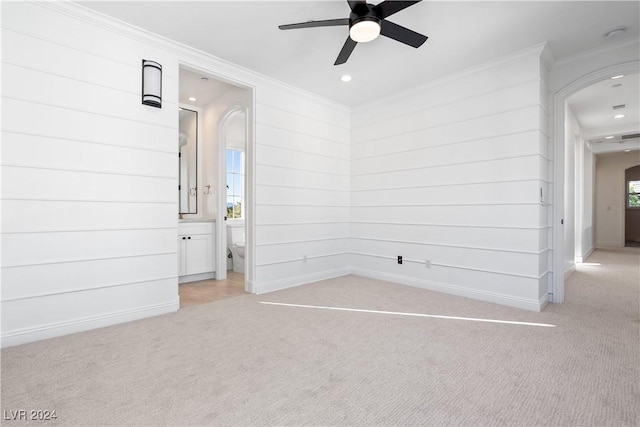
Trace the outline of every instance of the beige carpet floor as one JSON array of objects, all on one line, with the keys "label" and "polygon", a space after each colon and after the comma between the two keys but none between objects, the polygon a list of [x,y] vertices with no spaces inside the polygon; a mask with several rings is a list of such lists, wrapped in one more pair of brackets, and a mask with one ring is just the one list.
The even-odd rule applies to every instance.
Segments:
[{"label": "beige carpet floor", "polygon": [[[640,315],[639,311],[640,249],[630,248],[614,251],[596,251],[566,283],[566,304],[549,306],[540,314],[354,276],[329,280],[260,296],[246,295],[180,310],[176,313],[2,350],[2,410],[55,410],[58,418],[51,423],[2,420],[2,425],[424,425],[487,425],[640,426]],[[552,324],[554,328],[523,325],[267,305],[260,301],[469,317]]]}]

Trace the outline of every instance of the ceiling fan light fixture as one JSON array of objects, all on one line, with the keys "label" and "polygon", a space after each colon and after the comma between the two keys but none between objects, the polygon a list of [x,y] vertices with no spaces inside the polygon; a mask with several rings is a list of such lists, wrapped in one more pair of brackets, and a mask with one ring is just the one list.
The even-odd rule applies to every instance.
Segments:
[{"label": "ceiling fan light fixture", "polygon": [[375,39],[380,35],[381,27],[379,22],[375,20],[371,19],[363,19],[352,24],[349,31],[349,34],[352,40],[359,43],[363,43],[371,41]]},{"label": "ceiling fan light fixture", "polygon": [[349,35],[343,45],[334,63],[335,66],[345,64],[354,50],[357,44],[369,42],[375,39],[380,35],[414,48],[419,48],[426,41],[428,37],[385,19],[396,13],[420,2],[421,0],[400,1],[390,0],[384,0],[375,5],[368,3],[364,0],[346,0],[351,11],[348,18],[329,19],[303,22],[277,26],[281,30],[323,27],[348,26],[349,30]]}]

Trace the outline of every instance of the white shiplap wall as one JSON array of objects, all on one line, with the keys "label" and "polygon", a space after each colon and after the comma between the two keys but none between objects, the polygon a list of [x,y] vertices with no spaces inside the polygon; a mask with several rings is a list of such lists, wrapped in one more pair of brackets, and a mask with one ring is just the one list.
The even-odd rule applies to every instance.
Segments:
[{"label": "white shiplap wall", "polygon": [[[459,74],[448,79],[356,109],[352,118],[351,171],[351,266],[354,273],[539,311],[547,299],[548,237],[547,208],[540,203],[540,188],[547,196],[549,159],[547,153],[545,72],[541,60],[542,46],[524,51],[498,62]],[[397,264],[397,255],[403,256],[403,265]]]},{"label": "white shiplap wall", "polygon": [[[545,302],[548,252],[547,209],[539,204],[539,188],[549,186],[544,77],[540,48],[362,108],[354,112],[179,45],[102,18],[73,5],[6,2],[2,12],[2,344],[9,345],[115,323],[177,309],[176,213],[178,64],[182,63],[241,82],[255,90],[255,122],[251,180],[255,186],[250,232],[254,231],[255,257],[253,288],[258,294],[352,272],[536,310]],[[140,105],[140,62],[143,57],[163,63],[163,109],[156,109]],[[395,263],[396,254],[405,257],[402,267]]]},{"label": "white shiplap wall", "polygon": [[308,282],[348,274],[348,261],[350,170],[350,116],[348,110],[312,100],[262,90],[257,92],[256,126],[256,291],[260,293]]},{"label": "white shiplap wall", "polygon": [[[256,124],[248,177],[254,186],[254,213],[248,220],[251,236],[247,236],[249,253],[255,244],[255,274],[248,275],[257,293],[348,273],[350,110],[184,46],[101,16],[71,3],[4,2],[2,6],[2,346],[6,346],[98,327],[178,309],[177,274],[177,130],[178,68],[182,64],[254,89]],[[163,109],[140,105],[141,59],[154,59],[163,65]]]},{"label": "white shiplap wall", "polygon": [[[2,341],[7,345],[176,310],[178,302],[176,271],[176,138],[177,62],[161,51],[30,2],[7,2],[2,6]],[[154,59],[164,64],[163,109],[140,105],[141,58]]]}]

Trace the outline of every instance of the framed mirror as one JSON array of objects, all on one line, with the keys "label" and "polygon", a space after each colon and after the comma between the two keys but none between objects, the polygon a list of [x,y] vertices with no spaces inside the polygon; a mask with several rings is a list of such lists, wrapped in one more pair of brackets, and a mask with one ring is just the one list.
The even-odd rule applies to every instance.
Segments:
[{"label": "framed mirror", "polygon": [[197,164],[198,112],[183,108],[179,108],[179,183],[178,187],[179,193],[179,214],[193,214],[197,213]]}]

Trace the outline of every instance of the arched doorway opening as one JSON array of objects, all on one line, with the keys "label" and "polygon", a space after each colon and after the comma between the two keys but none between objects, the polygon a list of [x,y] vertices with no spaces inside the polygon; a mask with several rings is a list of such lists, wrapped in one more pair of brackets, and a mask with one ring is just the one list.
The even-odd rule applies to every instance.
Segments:
[{"label": "arched doorway opening", "polygon": [[[568,233],[574,234],[574,229],[566,226],[567,218],[571,218],[570,224],[575,223],[575,213],[566,208],[568,194],[574,198],[573,191],[567,190],[573,186],[574,178],[567,175],[566,166],[567,144],[575,142],[567,140],[565,128],[567,122],[566,105],[569,97],[582,90],[603,80],[622,74],[637,74],[640,67],[640,61],[631,61],[606,67],[589,73],[571,82],[556,92],[553,97],[553,133],[554,141],[553,202],[552,213],[553,269],[554,273],[550,289],[550,302],[563,303],[565,296],[564,289],[565,273],[567,273],[567,251]],[[575,264],[572,260],[569,267],[575,268]]]}]

